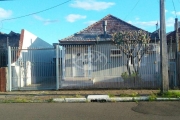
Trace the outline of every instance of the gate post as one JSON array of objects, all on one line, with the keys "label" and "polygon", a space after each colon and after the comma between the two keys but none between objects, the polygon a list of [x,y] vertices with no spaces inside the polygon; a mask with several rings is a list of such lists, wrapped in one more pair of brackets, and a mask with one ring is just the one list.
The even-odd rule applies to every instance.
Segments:
[{"label": "gate post", "polygon": [[56,90],[60,89],[59,88],[59,45],[56,45]]},{"label": "gate post", "polygon": [[11,91],[12,89],[12,82],[11,69],[11,48],[12,47],[8,46],[8,74],[7,87],[7,91]]}]

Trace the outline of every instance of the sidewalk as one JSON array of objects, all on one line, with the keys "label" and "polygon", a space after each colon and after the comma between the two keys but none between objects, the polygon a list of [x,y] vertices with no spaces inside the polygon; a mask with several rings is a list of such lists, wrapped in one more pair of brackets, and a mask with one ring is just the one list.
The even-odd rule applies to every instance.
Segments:
[{"label": "sidewalk", "polygon": [[115,95],[126,94],[132,94],[147,95],[154,93],[158,93],[160,91],[158,90],[134,90],[129,89],[125,90],[67,90],[51,91],[18,91],[4,92],[0,92],[0,95],[41,95],[45,96],[50,95],[86,95],[93,94],[97,95],[102,94],[111,94]]},{"label": "sidewalk", "polygon": [[136,95],[138,94],[140,96],[147,96],[154,93],[158,93],[160,91],[158,90],[60,90],[58,91],[20,91],[4,92],[0,92],[0,101],[1,103],[15,102],[52,102],[53,99],[58,98],[62,99],[67,98],[85,98],[89,95],[104,95],[115,96],[119,96],[123,94],[124,95]]}]

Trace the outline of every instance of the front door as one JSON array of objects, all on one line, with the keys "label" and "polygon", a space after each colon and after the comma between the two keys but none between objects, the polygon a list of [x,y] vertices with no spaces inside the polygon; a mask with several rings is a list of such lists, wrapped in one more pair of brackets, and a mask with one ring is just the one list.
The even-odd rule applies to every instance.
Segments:
[{"label": "front door", "polygon": [[76,48],[74,49],[73,58],[73,62],[74,66],[73,67],[73,76],[76,77],[86,77],[88,74],[88,52],[87,47],[82,47],[80,48]]}]

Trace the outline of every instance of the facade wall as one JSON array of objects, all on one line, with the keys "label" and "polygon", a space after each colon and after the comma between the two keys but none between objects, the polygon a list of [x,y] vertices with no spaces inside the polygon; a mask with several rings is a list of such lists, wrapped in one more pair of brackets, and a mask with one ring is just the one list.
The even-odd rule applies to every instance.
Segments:
[{"label": "facade wall", "polygon": [[[122,76],[121,78],[122,73],[127,72],[127,69],[126,64],[127,60],[126,55],[125,56],[121,50],[121,56],[112,56],[111,50],[115,50],[118,49],[117,46],[109,44],[100,44],[98,45],[88,45],[68,46],[64,46],[65,48],[65,78],[70,77],[80,77],[89,78],[94,81],[92,82],[111,81],[123,81]],[[159,79],[160,65],[159,63],[160,59],[159,55],[160,55],[159,51],[157,50],[157,51],[147,54],[144,55],[141,60],[140,75],[142,79],[146,81]],[[77,71],[78,70],[80,76],[75,76],[75,75]],[[131,66],[131,70],[133,71],[133,65],[129,65]],[[158,49],[159,49],[159,44],[157,44]],[[133,60],[136,62],[136,59]]]}]

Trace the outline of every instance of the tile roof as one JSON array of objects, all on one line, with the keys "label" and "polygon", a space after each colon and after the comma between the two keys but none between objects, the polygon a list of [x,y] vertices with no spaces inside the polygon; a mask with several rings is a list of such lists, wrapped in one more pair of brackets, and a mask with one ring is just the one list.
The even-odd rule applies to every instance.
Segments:
[{"label": "tile roof", "polygon": [[[109,15],[106,16],[99,21],[98,21],[95,23],[89,26],[81,31],[76,33],[73,35],[63,39],[59,40],[59,42],[63,42],[68,41],[66,42],[70,41],[68,42],[77,41],[97,41],[97,37],[99,41],[110,40],[112,34],[119,31],[126,30],[142,30],[142,29],[132,25],[114,16],[109,14]],[[107,21],[106,33],[106,37],[104,37],[104,33],[103,24],[104,21]]]},{"label": "tile roof", "polygon": [[[173,32],[169,32],[167,35],[167,42],[170,43],[171,41],[171,39],[174,44],[176,40],[176,31],[171,31]],[[180,39],[180,28],[178,28],[178,29],[179,41]]]},{"label": "tile roof", "polygon": [[151,33],[150,34],[151,41],[149,42],[159,41],[160,39],[160,29],[157,29],[157,30]]}]

